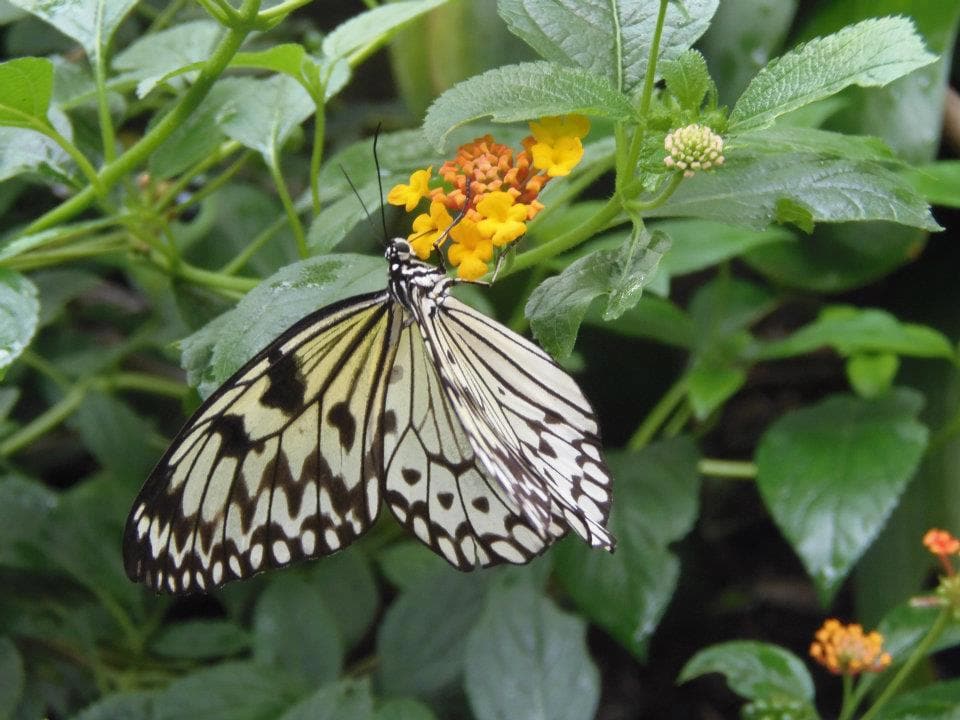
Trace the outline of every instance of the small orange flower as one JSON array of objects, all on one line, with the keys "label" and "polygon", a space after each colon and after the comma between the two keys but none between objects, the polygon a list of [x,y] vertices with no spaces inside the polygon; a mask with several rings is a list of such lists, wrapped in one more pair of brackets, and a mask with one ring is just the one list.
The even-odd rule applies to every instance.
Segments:
[{"label": "small orange flower", "polygon": [[956,554],[960,551],[960,541],[947,531],[935,528],[930,530],[924,535],[923,544],[934,554],[938,556],[945,570],[947,575],[953,576],[956,571],[948,556]]},{"label": "small orange flower", "polygon": [[476,209],[483,219],[477,223],[477,228],[482,236],[491,240],[494,246],[501,247],[514,241],[526,232],[525,222],[528,210],[526,205],[515,203],[514,197],[507,192],[498,191],[486,194],[485,198],[477,203]]},{"label": "small orange flower", "polygon": [[417,205],[421,199],[429,195],[429,189],[428,185],[432,170],[432,166],[424,170],[418,170],[411,174],[409,184],[398,184],[389,191],[387,198],[388,203],[399,206],[404,206],[406,212],[411,212]]},{"label": "small orange flower", "polygon": [[423,213],[415,218],[412,226],[413,232],[408,237],[408,241],[416,254],[421,260],[427,259],[432,252],[437,241],[452,223],[452,218],[442,203],[434,201],[431,204],[429,213]]},{"label": "small orange flower", "polygon": [[854,675],[864,672],[881,672],[891,664],[891,655],[882,649],[883,636],[875,630],[865,634],[860,624],[844,625],[835,619],[828,619],[815,634],[815,639],[810,648],[810,656],[834,674]]},{"label": "small orange flower", "polygon": [[475,280],[483,276],[488,270],[487,263],[493,258],[493,245],[491,241],[481,235],[475,223],[465,217],[451,230],[450,235],[455,242],[451,245],[448,251],[448,256],[451,263],[458,268],[458,277],[467,280]]}]

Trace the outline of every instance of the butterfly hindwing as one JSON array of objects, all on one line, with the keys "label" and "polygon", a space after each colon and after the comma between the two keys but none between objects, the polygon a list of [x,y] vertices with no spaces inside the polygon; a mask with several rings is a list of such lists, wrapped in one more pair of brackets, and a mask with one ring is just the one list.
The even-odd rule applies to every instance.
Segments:
[{"label": "butterfly hindwing", "polygon": [[397,519],[419,539],[458,568],[465,570],[506,562],[523,563],[543,552],[552,540],[566,531],[562,524],[552,523],[550,537],[544,541],[532,528],[508,493],[483,470],[456,414],[448,401],[437,371],[420,335],[412,325],[402,331],[387,388],[384,414],[388,430],[384,438],[385,482],[385,499]]},{"label": "butterfly hindwing", "polygon": [[124,555],[127,574],[158,590],[169,592],[201,590],[307,557],[329,554],[349,544],[373,523],[380,505],[381,432],[378,425],[391,342],[401,312],[386,292],[355,297],[312,314],[289,329],[230,378],[201,407],[173,441],[136,500],[125,530]]},{"label": "butterfly hindwing", "polygon": [[588,402],[571,377],[537,346],[451,296],[433,314],[423,313],[420,324],[449,398],[488,474],[498,479],[543,536],[555,514],[592,545],[612,549],[613,541],[605,527],[610,507],[610,474],[601,456],[598,425]]}]

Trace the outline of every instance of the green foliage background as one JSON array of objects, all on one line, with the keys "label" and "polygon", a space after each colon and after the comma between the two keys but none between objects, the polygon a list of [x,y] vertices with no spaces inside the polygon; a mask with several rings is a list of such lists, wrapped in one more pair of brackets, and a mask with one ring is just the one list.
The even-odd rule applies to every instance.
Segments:
[{"label": "green foliage background", "polygon": [[[636,717],[832,717],[839,691],[802,659],[813,631],[830,612],[880,628],[897,665],[958,643],[954,617],[905,603],[923,590],[932,566],[919,538],[932,525],[960,531],[957,283],[950,210],[960,205],[957,161],[936,159],[960,2],[728,0],[565,2],[558,0],[407,0],[366,8],[359,3],[90,0],[0,0],[0,369],[0,718],[101,718],[578,719]],[[119,551],[122,525],[138,488],[189,409],[285,327],[328,302],[385,285],[380,249],[344,173],[373,214],[382,204],[368,137],[379,122],[383,187],[448,156],[457,144],[486,132],[516,146],[528,119],[573,112],[591,116],[584,160],[570,177],[551,183],[542,212],[494,287],[468,298],[567,362],[599,409],[613,475],[615,555],[601,554],[570,538],[530,565],[460,575],[385,518],[354,547],[329,558],[186,599],[153,596],[125,578]],[[940,666],[923,661],[893,701],[866,711],[865,718],[945,718],[960,705],[958,682],[933,682]],[[723,168],[683,180],[663,165],[665,133],[693,121],[707,124],[726,138]],[[862,679],[841,713],[888,683],[873,677]],[[406,221],[387,209],[391,230],[403,235]]]}]

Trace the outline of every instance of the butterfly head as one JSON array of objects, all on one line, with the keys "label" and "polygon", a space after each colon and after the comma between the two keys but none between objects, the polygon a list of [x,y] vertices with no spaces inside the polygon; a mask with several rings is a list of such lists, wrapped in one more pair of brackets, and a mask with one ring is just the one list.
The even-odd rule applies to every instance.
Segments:
[{"label": "butterfly head", "polygon": [[387,244],[384,255],[391,265],[395,263],[405,263],[409,261],[413,254],[412,248],[408,241],[402,238],[395,238]]}]

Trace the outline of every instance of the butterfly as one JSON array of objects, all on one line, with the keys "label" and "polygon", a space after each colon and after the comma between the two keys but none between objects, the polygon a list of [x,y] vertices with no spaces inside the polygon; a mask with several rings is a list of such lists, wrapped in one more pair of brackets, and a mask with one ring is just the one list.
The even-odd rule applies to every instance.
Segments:
[{"label": "butterfly", "polygon": [[388,283],[383,291],[355,296],[316,311],[290,327],[210,395],[174,439],[137,496],[125,527],[123,554],[127,576],[158,591],[174,593],[204,591],[264,570],[342,550],[363,534],[376,521],[382,504],[423,543],[460,570],[531,560],[571,529],[592,546],[613,551],[614,540],[606,528],[611,502],[611,476],[602,456],[598,426],[593,410],[574,380],[539,347],[455,298],[449,291],[456,281],[439,268],[416,259],[407,240],[397,238],[387,243]]}]

